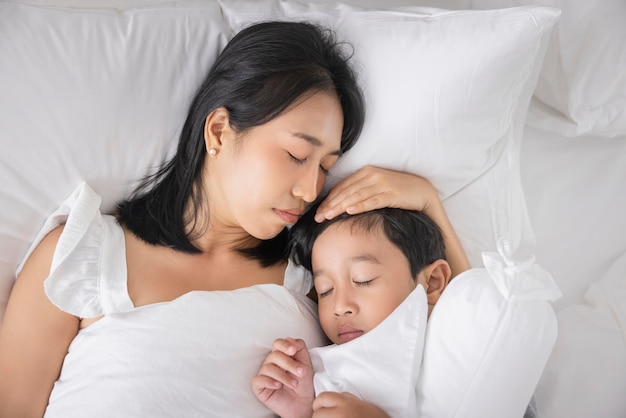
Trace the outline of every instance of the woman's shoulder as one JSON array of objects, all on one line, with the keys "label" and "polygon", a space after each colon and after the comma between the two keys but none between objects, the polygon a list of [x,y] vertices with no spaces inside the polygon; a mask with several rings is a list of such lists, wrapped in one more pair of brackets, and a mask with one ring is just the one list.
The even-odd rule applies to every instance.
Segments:
[{"label": "woman's shoulder", "polygon": [[49,273],[51,266],[53,257],[59,240],[64,230],[64,225],[60,225],[45,234],[36,245],[34,245],[29,254],[21,264],[18,272],[17,277],[21,277],[25,271],[31,272],[36,271],[41,280],[45,279]]}]

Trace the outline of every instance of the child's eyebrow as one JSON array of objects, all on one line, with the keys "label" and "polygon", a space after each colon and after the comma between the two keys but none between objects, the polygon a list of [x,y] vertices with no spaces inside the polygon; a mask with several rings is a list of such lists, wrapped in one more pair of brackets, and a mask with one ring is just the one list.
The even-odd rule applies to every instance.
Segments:
[{"label": "child's eyebrow", "polygon": [[[366,262],[374,264],[382,264],[378,258],[373,254],[368,253],[346,258],[351,264],[355,264],[361,262]],[[313,281],[317,277],[322,275],[326,272],[322,267],[321,269],[314,270],[312,271]]]},{"label": "child's eyebrow", "polygon": [[362,255],[351,257],[350,260],[352,263],[363,262],[369,262],[377,264],[381,264],[381,263],[377,257],[373,254],[372,254],[367,253]]}]

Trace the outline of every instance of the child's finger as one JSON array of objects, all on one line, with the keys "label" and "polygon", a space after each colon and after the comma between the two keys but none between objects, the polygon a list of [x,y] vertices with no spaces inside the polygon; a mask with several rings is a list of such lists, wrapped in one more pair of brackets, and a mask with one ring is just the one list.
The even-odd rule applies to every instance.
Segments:
[{"label": "child's finger", "polygon": [[315,398],[312,407],[315,412],[321,409],[328,408],[333,408],[337,406],[340,398],[338,393],[332,392],[322,392]]},{"label": "child's finger", "polygon": [[272,379],[290,388],[295,390],[298,385],[298,381],[297,377],[285,368],[279,365],[274,362],[265,362],[261,367],[258,374]]},{"label": "child's finger", "polygon": [[265,375],[258,375],[253,377],[251,381],[251,385],[253,392],[257,397],[260,401],[264,402],[271,396],[274,391],[280,389],[282,386],[282,384],[274,379]]},{"label": "child's finger", "polygon": [[275,340],[272,349],[274,350],[267,356],[273,360],[271,360],[296,376],[303,377],[306,373],[306,367],[311,365],[310,357],[305,342],[299,339],[288,338]]},{"label": "child's finger", "polygon": [[283,339],[276,339],[272,346],[272,351],[279,351],[289,356],[295,355],[298,350],[302,348],[302,344],[299,341],[289,337]]},{"label": "child's finger", "polygon": [[[308,349],[304,340],[300,339],[295,339],[288,337],[286,340],[298,349],[292,357],[298,362],[305,367],[305,372],[307,367],[312,367],[312,363],[310,357]],[[298,376],[304,376],[304,374],[298,374]]]}]

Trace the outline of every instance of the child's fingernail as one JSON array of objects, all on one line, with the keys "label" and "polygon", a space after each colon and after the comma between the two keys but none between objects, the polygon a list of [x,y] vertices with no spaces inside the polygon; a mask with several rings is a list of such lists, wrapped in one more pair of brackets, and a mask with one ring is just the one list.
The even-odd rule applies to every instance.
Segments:
[{"label": "child's fingernail", "polygon": [[320,223],[321,222],[325,219],[323,214],[321,213],[317,213],[314,218],[316,222]]},{"label": "child's fingernail", "polygon": [[303,376],[304,374],[304,369],[302,367],[298,367],[296,370],[297,375],[299,376]]}]

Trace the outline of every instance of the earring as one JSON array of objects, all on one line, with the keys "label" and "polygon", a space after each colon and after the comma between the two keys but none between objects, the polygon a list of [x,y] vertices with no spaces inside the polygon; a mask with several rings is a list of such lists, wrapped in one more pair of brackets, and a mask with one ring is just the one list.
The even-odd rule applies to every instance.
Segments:
[{"label": "earring", "polygon": [[213,148],[210,148],[208,152],[210,156],[214,157],[215,155],[216,157],[217,151],[217,150]]}]

